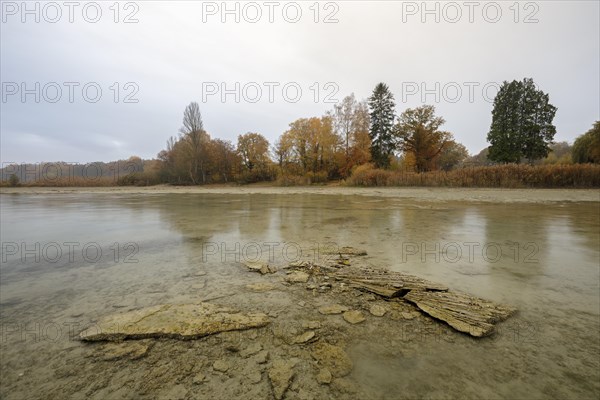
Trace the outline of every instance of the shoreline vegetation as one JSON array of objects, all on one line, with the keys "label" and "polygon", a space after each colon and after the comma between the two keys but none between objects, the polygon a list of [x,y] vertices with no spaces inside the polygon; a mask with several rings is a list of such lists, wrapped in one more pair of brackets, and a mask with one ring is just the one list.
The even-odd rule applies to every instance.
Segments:
[{"label": "shoreline vegetation", "polygon": [[[338,185],[353,187],[434,187],[457,188],[518,188],[522,189],[533,188],[541,189],[562,188],[600,188],[600,164],[558,164],[542,165],[510,164],[487,166],[476,166],[454,169],[447,171],[442,170],[425,172],[415,172],[411,170],[376,168],[371,162],[355,167],[347,179],[329,180],[316,174],[295,175],[285,174],[278,174],[273,179],[249,183],[237,181],[233,182],[220,182],[221,184],[243,186],[254,184],[285,187],[298,186]],[[21,182],[0,181],[0,187],[112,187],[135,186],[153,186],[163,184],[141,167],[138,172],[118,171],[110,176],[63,176],[46,172],[52,170],[63,170],[59,164],[55,164],[44,173],[42,166],[35,171],[39,179]],[[195,185],[184,185],[169,184],[175,187],[186,187]],[[198,186],[210,186],[214,184],[196,185]]]},{"label": "shoreline vegetation", "polygon": [[409,108],[398,114],[392,93],[386,84],[379,83],[368,100],[357,101],[353,93],[320,117],[300,118],[289,124],[289,128],[273,144],[257,131],[238,135],[237,144],[212,136],[205,130],[199,104],[192,101],[185,109],[179,135],[170,137],[156,159],[146,160],[133,156],[126,160],[88,163],[46,162],[31,164],[4,163],[0,171],[0,186],[78,187],[149,186],[160,184],[202,186],[213,184],[267,184],[275,186],[298,186],[332,184],[361,187],[538,188],[600,188],[600,121],[596,121],[589,131],[579,136],[572,145],[566,142],[554,142],[556,127],[551,123],[557,108],[550,104],[548,95],[537,89],[531,78],[522,81],[504,82],[494,102],[491,127],[486,140],[491,144],[478,154],[470,156],[465,146],[456,141],[452,133],[441,129],[445,122],[432,105]]}]

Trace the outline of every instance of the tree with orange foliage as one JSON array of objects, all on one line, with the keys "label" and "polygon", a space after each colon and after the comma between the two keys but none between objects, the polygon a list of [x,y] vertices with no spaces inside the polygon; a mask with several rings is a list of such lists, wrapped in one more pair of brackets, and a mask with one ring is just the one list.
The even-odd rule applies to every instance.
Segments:
[{"label": "tree with orange foliage", "polygon": [[271,161],[269,155],[269,142],[265,137],[258,133],[249,132],[243,135],[238,135],[237,153],[241,160],[242,166],[244,170],[242,181],[253,182],[261,180],[268,180],[272,179],[270,171]]},{"label": "tree with orange foliage", "polygon": [[320,118],[315,117],[311,118],[302,118],[295,121],[290,124],[290,129],[283,134],[279,141],[279,146],[276,150],[283,162],[283,156],[287,155],[289,159],[288,163],[295,163],[301,173],[311,172],[313,174],[324,172],[328,177],[334,177],[337,173],[338,161],[341,145],[340,138],[334,133],[333,126],[333,122],[331,116],[324,116]]},{"label": "tree with orange foliage", "polygon": [[435,116],[435,107],[431,105],[425,105],[420,107],[405,110],[399,117],[399,121],[394,128],[394,134],[398,142],[399,149],[406,154],[410,154],[414,161],[415,167],[418,172],[423,172],[432,170],[437,168],[437,159],[444,150],[453,140],[452,135],[448,132],[439,130],[440,126],[444,124],[445,120],[441,117]]}]

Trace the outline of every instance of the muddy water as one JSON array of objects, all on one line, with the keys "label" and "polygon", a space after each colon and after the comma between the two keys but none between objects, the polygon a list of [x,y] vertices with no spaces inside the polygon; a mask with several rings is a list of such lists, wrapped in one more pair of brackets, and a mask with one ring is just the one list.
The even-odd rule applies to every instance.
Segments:
[{"label": "muddy water", "polygon": [[[273,395],[267,374],[272,359],[296,359],[295,375],[286,398],[597,398],[600,393],[600,250],[600,211],[598,203],[512,204],[481,204],[470,202],[422,203],[390,198],[324,195],[262,195],[170,194],[148,195],[65,194],[59,195],[1,195],[0,322],[2,326],[0,345],[1,398],[227,398],[243,395],[249,398],[268,398]],[[247,271],[238,261],[261,258],[279,266],[301,258],[325,263],[335,246],[352,246],[369,251],[363,262],[417,275],[486,298],[518,307],[520,313],[499,326],[496,335],[476,341],[422,315],[412,318],[367,316],[365,323],[350,326],[339,316],[322,316],[315,311],[318,306],[337,302],[364,309],[376,299],[349,291],[341,297],[281,284],[279,274],[265,277]],[[225,334],[190,342],[158,340],[143,358],[107,361],[102,358],[102,344],[84,344],[74,339],[74,335],[104,315],[162,303],[184,303],[210,301],[244,310],[269,312],[274,323],[257,331]],[[318,321],[317,339],[342,346],[355,364],[352,373],[327,385],[318,385],[309,346],[290,345],[285,337],[301,333],[304,321]],[[262,366],[238,354],[254,341],[269,351],[270,361]],[[259,294],[247,289],[247,283],[273,282],[276,288]],[[216,372],[211,367],[216,358],[226,360],[231,367],[227,373]],[[248,379],[257,371],[260,379]]]}]

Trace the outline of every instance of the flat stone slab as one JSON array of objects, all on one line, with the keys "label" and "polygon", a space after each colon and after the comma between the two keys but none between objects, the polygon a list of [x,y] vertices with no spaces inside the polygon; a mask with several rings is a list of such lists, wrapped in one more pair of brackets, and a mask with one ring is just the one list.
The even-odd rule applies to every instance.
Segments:
[{"label": "flat stone slab", "polygon": [[343,317],[346,322],[353,324],[357,324],[362,322],[366,320],[362,312],[357,310],[350,310],[352,311],[347,311],[343,313]]},{"label": "flat stone slab", "polygon": [[84,341],[120,341],[129,339],[168,338],[187,340],[195,339],[225,331],[244,330],[266,326],[270,321],[269,317],[262,313],[242,313],[232,309],[204,302],[195,304],[170,304],[154,306],[119,314],[109,315],[79,334],[79,338]]},{"label": "flat stone slab", "polygon": [[490,301],[458,292],[440,292],[412,291],[405,295],[404,299],[414,304],[420,309],[434,318],[444,321],[457,330],[471,335],[477,337],[482,337],[491,334],[494,330],[494,324],[504,320],[516,312],[516,309],[508,306],[500,305]]},{"label": "flat stone slab", "polygon": [[344,350],[340,347],[323,342],[315,344],[311,353],[312,357],[318,362],[321,368],[327,368],[332,375],[336,377],[342,377],[347,375],[353,370],[353,364],[350,358]]},{"label": "flat stone slab", "polygon": [[426,280],[415,276],[393,271],[364,267],[362,268],[348,267],[334,274],[335,279],[347,283],[352,287],[379,295],[387,298],[402,297],[411,290],[442,291],[448,291],[448,287],[444,285]]},{"label": "flat stone slab", "polygon": [[290,273],[285,277],[285,281],[289,282],[290,283],[306,283],[309,279],[310,276],[306,273],[301,271],[294,271]]},{"label": "flat stone slab", "polygon": [[296,344],[304,344],[316,340],[316,335],[314,331],[308,331],[294,338],[293,343]]},{"label": "flat stone slab", "polygon": [[369,312],[373,315],[378,317],[382,317],[386,314],[387,310],[384,306],[376,304],[375,304],[370,307]]},{"label": "flat stone slab", "polygon": [[330,371],[326,368],[322,368],[319,372],[316,377],[318,383],[323,384],[330,384],[332,380],[332,375]]},{"label": "flat stone slab", "polygon": [[125,359],[135,360],[144,357],[153,346],[153,342],[143,341],[138,341],[134,342],[112,343],[105,344],[99,351],[97,357],[105,361],[112,361],[127,358]]},{"label": "flat stone slab", "polygon": [[226,361],[222,360],[218,360],[214,362],[212,366],[213,368],[213,370],[220,372],[226,372],[229,370],[230,366]]},{"label": "flat stone slab", "polygon": [[275,399],[279,400],[283,399],[285,393],[289,387],[295,374],[294,367],[296,363],[290,360],[286,361],[282,360],[275,360],[271,368],[268,373],[269,378],[272,386]]},{"label": "flat stone slab", "polygon": [[250,271],[262,273],[260,274],[275,273],[277,269],[273,267],[266,263],[261,262],[247,261],[246,261],[243,263]]},{"label": "flat stone slab", "polygon": [[349,309],[348,307],[341,305],[337,304],[333,304],[335,305],[329,305],[318,308],[318,312],[324,315],[342,314],[344,312],[348,311]]}]

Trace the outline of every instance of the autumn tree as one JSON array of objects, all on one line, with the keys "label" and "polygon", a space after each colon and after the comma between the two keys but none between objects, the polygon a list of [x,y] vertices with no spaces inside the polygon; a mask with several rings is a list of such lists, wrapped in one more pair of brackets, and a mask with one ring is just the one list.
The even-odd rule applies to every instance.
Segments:
[{"label": "autumn tree", "polygon": [[313,174],[323,172],[329,177],[335,177],[337,173],[341,145],[339,137],[334,133],[332,116],[324,116],[320,118],[315,117],[311,118],[302,118],[295,121],[290,124],[290,129],[283,134],[279,141],[279,145],[276,151],[280,156],[283,164],[285,155],[288,159],[288,169],[293,163],[292,169],[304,174],[309,172]]},{"label": "autumn tree", "polygon": [[463,162],[466,164],[472,166],[486,166],[495,164],[488,158],[489,151],[489,147],[487,147],[483,149],[480,152],[469,157]]},{"label": "autumn tree", "polygon": [[310,126],[309,119],[301,118],[289,124],[289,130],[284,133],[282,136],[288,140],[291,146],[291,160],[300,167],[301,172],[304,173],[308,170],[310,164],[309,145]]},{"label": "autumn tree", "polygon": [[161,180],[171,183],[180,184],[186,183],[189,181],[189,177],[187,165],[187,153],[184,148],[185,146],[179,138],[172,136],[166,141],[166,149],[158,153],[158,158],[162,163],[161,174]]},{"label": "autumn tree", "polygon": [[492,121],[487,139],[490,144],[489,155],[490,160],[505,163],[513,162],[518,164],[524,157],[531,163],[535,160],[546,157],[557,129],[552,123],[557,109],[549,102],[549,95],[537,89],[532,79],[526,78],[522,81],[504,82],[494,100],[492,115]]},{"label": "autumn tree", "polygon": [[252,182],[262,180],[268,180],[272,179],[269,169],[271,162],[269,155],[269,142],[265,137],[257,133],[250,132],[243,135],[238,135],[237,153],[240,159],[245,172],[242,178],[243,181]]},{"label": "autumn tree", "polygon": [[370,117],[367,103],[363,101],[358,103],[355,109],[352,128],[352,136],[350,154],[350,168],[367,163],[371,160],[371,140],[369,131],[370,125]]},{"label": "autumn tree", "polygon": [[292,149],[293,145],[292,140],[290,135],[286,132],[279,137],[274,144],[272,150],[276,161],[278,165],[281,170],[285,170],[287,166],[291,161],[292,157]]},{"label": "autumn tree", "polygon": [[243,135],[238,135],[237,151],[245,168],[251,171],[255,169],[260,169],[266,167],[266,166],[270,160],[269,155],[269,143],[267,139],[260,134],[250,132]]},{"label": "autumn tree", "polygon": [[178,137],[172,136],[168,139],[165,150],[159,152],[160,169],[159,174],[161,181],[177,184],[201,184],[213,182],[228,182],[238,170],[239,161],[230,142],[218,139],[212,140],[204,128],[198,103],[192,102],[184,110],[183,122]]},{"label": "autumn tree", "polygon": [[561,142],[557,142],[550,145],[549,144],[550,152],[545,159],[541,160],[541,163],[546,164],[568,164],[572,163],[572,147],[566,140]]},{"label": "autumn tree", "polygon": [[328,179],[337,177],[341,153],[341,142],[339,137],[335,134],[333,126],[333,119],[329,116],[324,116],[320,118],[311,118],[311,121],[315,123],[313,127],[315,134],[314,150],[315,150],[314,156],[316,160],[313,164],[313,172],[321,171],[326,173]]},{"label": "autumn tree", "polygon": [[394,124],[395,114],[395,104],[393,95],[385,83],[379,83],[376,86],[368,102],[370,110],[370,124],[371,152],[372,158],[376,166],[382,168],[388,168],[390,164],[390,159],[395,149],[394,140],[392,130]]},{"label": "autumn tree", "polygon": [[575,140],[572,151],[572,158],[574,163],[600,163],[600,121],[596,121],[591,129],[584,134],[580,136]]},{"label": "autumn tree", "polygon": [[183,125],[180,131],[183,136],[183,142],[187,145],[186,152],[190,180],[193,184],[206,183],[205,159],[207,158],[206,146],[210,139],[203,127],[203,123],[198,103],[192,101],[186,108],[184,112]]},{"label": "autumn tree", "polygon": [[371,142],[369,135],[369,128],[370,118],[367,103],[356,101],[353,93],[343,99],[341,103],[336,105],[332,114],[333,125],[335,132],[340,138],[343,144],[344,154],[343,162],[340,163],[340,172],[342,176],[348,176],[351,170],[355,165],[359,165],[368,162],[371,156],[370,151]]},{"label": "autumn tree", "polygon": [[464,162],[469,156],[468,151],[464,145],[453,140],[450,140],[447,144],[442,150],[437,161],[437,163],[440,169],[447,171],[452,169]]},{"label": "autumn tree", "polygon": [[448,132],[439,129],[445,122],[443,118],[435,115],[435,107],[431,105],[425,105],[414,109],[407,109],[399,116],[399,120],[394,129],[394,136],[396,137],[399,149],[414,160],[415,167],[418,172],[425,172],[436,168],[436,162],[440,155],[450,144],[453,140],[452,135]]},{"label": "autumn tree", "polygon": [[239,171],[238,165],[240,165],[241,161],[233,145],[230,141],[219,139],[214,139],[209,142],[208,147],[210,169],[212,178],[211,179],[212,182],[229,182]]}]

